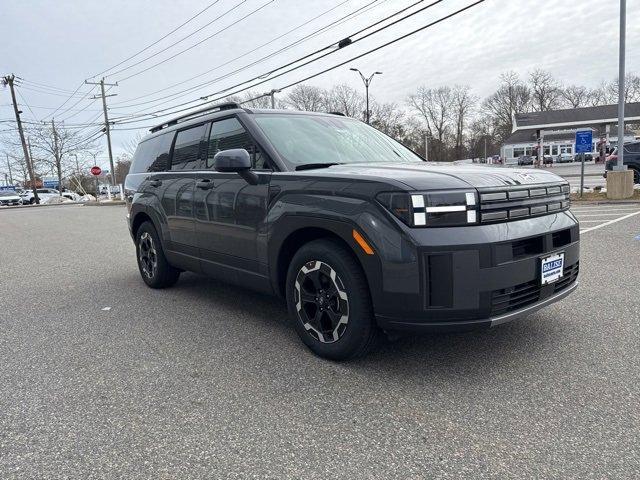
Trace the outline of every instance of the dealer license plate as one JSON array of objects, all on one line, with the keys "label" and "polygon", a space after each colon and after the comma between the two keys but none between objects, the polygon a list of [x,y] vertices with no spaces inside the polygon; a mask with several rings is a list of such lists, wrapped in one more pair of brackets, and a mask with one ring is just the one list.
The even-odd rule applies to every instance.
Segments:
[{"label": "dealer license plate", "polygon": [[556,254],[541,259],[541,284],[543,285],[555,282],[563,276],[564,260],[564,252]]}]

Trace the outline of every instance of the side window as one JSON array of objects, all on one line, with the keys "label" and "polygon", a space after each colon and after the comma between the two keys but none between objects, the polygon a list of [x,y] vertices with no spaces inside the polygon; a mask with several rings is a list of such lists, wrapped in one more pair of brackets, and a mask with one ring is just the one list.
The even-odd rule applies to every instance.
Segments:
[{"label": "side window", "polygon": [[142,142],[138,146],[133,157],[130,173],[161,172],[167,170],[168,154],[173,134],[167,133],[152,138]]},{"label": "side window", "polygon": [[177,132],[171,165],[171,170],[190,170],[198,168],[199,164],[199,160],[200,144],[206,129],[206,125],[201,125]]},{"label": "side window", "polygon": [[173,138],[173,132],[156,137],[157,138],[157,147],[154,151],[155,158],[148,169],[149,172],[163,171],[167,169],[169,158],[170,150]]},{"label": "side window", "polygon": [[625,152],[634,153],[640,153],[640,143],[630,143],[632,144],[625,145]]},{"label": "side window", "polygon": [[240,123],[237,118],[230,118],[213,122],[208,143],[207,168],[213,168],[215,154],[225,150],[243,148],[248,151],[251,157],[253,168],[258,169],[269,169],[270,167],[265,153],[261,151],[244,128]]}]

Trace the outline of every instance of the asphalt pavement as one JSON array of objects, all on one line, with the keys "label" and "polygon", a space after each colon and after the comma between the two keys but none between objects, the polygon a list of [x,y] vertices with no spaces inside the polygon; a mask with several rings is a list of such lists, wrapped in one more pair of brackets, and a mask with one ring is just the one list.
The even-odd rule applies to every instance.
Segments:
[{"label": "asphalt pavement", "polygon": [[[388,478],[507,478],[618,479],[638,478],[640,467],[640,298],[640,214],[591,230],[583,223],[580,285],[573,295],[527,318],[489,331],[405,338],[384,344],[365,359],[339,365],[313,356],[296,338],[282,301],[186,273],[174,288],[158,291],[147,288],[140,279],[121,207],[60,206],[0,210],[0,479],[67,478],[274,478],[335,479]],[[587,216],[589,207],[579,207],[580,218],[601,219]]]}]

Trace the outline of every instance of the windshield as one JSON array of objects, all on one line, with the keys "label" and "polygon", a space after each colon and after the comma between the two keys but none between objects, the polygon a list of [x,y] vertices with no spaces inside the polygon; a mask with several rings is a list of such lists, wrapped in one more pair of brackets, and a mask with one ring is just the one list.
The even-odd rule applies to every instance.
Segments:
[{"label": "windshield", "polygon": [[16,196],[16,193],[11,191],[0,191],[0,195],[1,197]]},{"label": "windshield", "polygon": [[276,115],[260,114],[255,116],[256,122],[281,156],[293,167],[310,164],[377,162],[422,162],[421,158],[405,147],[372,127],[353,119],[333,116],[292,115],[280,114]]}]

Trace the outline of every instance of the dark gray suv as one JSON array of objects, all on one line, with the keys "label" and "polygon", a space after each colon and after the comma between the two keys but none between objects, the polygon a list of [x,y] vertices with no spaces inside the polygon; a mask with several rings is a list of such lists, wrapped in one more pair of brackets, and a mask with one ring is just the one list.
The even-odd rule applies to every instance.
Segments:
[{"label": "dark gray suv", "polygon": [[569,184],[549,171],[429,164],[407,148],[362,122],[338,115],[303,112],[249,109],[228,103],[156,126],[139,144],[125,185],[130,229],[142,278],[151,288],[171,287],[185,269],[286,298],[292,322],[304,343],[319,356],[340,360],[364,354],[384,331],[431,332],[491,327],[520,317],[564,297],[576,288],[579,265],[579,228],[575,217],[569,211]]}]

